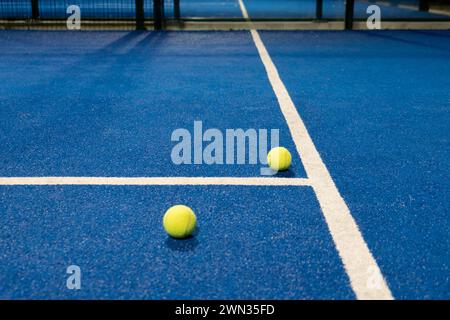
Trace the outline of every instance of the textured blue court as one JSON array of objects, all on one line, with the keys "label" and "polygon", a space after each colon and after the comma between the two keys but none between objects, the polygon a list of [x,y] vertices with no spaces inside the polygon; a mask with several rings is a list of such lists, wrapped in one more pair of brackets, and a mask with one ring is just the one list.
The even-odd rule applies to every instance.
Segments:
[{"label": "textured blue court", "polygon": [[[8,186],[0,186],[0,257],[0,298],[5,299],[87,298],[204,299],[355,299],[355,295],[313,189],[308,186],[156,186],[32,185]],[[280,128],[280,143],[294,151],[295,146],[249,32],[36,32],[0,31],[0,112],[1,178],[12,177],[258,177],[259,165],[174,165],[170,160],[172,130],[189,127],[198,119],[211,128]],[[449,299],[449,142],[450,32],[440,31],[314,32],[259,32],[295,105],[358,226],[395,299]],[[195,237],[182,241],[173,240],[164,233],[161,224],[163,212],[174,203],[188,203],[198,214],[199,228]],[[66,288],[66,268],[73,263],[83,270],[82,290],[71,291]],[[293,165],[289,173],[275,178],[307,178],[300,154],[294,153]]]},{"label": "textured blue court", "polygon": [[[0,30],[0,300],[9,299],[344,299],[450,299],[450,34],[449,30],[296,31],[252,30],[235,31],[134,31]],[[176,164],[173,160],[174,132],[181,129],[191,133],[200,121],[204,132],[210,128],[223,133],[230,129],[279,131],[279,143],[293,153],[290,170],[271,176],[261,175],[262,163],[220,164],[195,163],[195,151],[190,164]],[[220,0],[180,0],[180,20],[242,20],[246,11],[250,19],[313,20],[317,16],[315,1]],[[165,210],[176,204],[189,205],[197,214],[198,226],[193,237],[177,241],[166,234],[161,224]],[[71,1],[81,7],[84,16],[105,19],[135,19],[136,1],[112,1],[118,5],[103,7],[99,1]],[[449,21],[448,14],[415,10],[416,1],[401,0],[378,5],[387,19]],[[28,0],[14,6],[9,0],[0,2],[0,19],[32,19],[33,11]],[[41,19],[65,19],[68,1],[41,0],[37,9]],[[344,19],[344,1],[323,0],[323,20]],[[67,268],[74,265],[81,269],[81,289],[69,289]],[[355,1],[355,19],[366,19],[369,2]],[[153,18],[153,1],[144,1],[144,19]],[[167,19],[175,18],[174,1],[165,1]],[[244,154],[247,160],[256,155],[247,147]]]}]

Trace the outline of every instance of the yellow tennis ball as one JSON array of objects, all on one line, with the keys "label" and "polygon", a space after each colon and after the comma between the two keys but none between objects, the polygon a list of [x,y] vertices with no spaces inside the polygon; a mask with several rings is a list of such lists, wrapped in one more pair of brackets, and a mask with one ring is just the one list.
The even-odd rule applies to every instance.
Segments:
[{"label": "yellow tennis ball", "polygon": [[168,209],[165,214],[163,220],[163,225],[165,230],[171,237],[178,238],[185,238],[189,236],[194,232],[196,225],[196,216],[192,209],[186,206],[182,205],[175,205]]},{"label": "yellow tennis ball", "polygon": [[278,147],[271,149],[267,156],[268,164],[270,168],[276,171],[282,171],[286,170],[290,167],[292,159],[292,157],[290,153],[286,148],[282,147]]}]

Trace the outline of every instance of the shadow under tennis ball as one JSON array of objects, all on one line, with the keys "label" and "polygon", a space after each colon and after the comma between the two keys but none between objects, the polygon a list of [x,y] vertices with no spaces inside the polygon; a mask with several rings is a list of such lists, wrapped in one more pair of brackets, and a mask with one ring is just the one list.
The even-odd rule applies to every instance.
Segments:
[{"label": "shadow under tennis ball", "polygon": [[184,239],[176,239],[169,236],[166,240],[166,245],[170,250],[180,252],[186,252],[193,251],[198,246],[199,242],[196,237],[199,233],[199,228],[197,227],[192,235]]},{"label": "shadow under tennis ball", "polygon": [[296,176],[295,172],[294,172],[289,169],[285,171],[278,171],[275,176],[275,177],[279,177],[292,178],[296,177]]}]

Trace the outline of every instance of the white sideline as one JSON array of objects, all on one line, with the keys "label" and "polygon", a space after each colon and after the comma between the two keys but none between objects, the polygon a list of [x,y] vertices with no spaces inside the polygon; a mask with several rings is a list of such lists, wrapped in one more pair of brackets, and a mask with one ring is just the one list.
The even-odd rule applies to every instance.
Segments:
[{"label": "white sideline", "polygon": [[251,186],[310,186],[309,180],[302,178],[277,178],[269,177],[265,178],[259,177],[248,178],[240,177],[0,177],[0,185],[6,186],[19,185],[119,185],[124,185],[147,186],[156,185],[161,186],[184,185],[228,185]]},{"label": "white sideline", "polygon": [[[312,187],[315,192],[337,250],[341,258],[352,288],[358,299],[380,299],[391,300],[393,297],[387,284],[360,231],[345,202],[334,183],[331,176],[321,158],[279,74],[257,30],[251,29],[251,35],[267,73],[268,78],[271,84],[289,128],[297,150],[301,158]],[[244,19],[249,18],[243,2],[239,0]]]}]

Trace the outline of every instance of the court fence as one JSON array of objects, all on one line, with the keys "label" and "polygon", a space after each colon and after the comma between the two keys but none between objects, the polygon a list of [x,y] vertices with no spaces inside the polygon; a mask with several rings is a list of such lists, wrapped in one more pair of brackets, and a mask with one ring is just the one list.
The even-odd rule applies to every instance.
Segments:
[{"label": "court fence", "polygon": [[[156,30],[169,29],[198,29],[202,30],[219,29],[321,29],[344,29],[365,28],[369,6],[376,5],[383,8],[383,21],[405,27],[418,23],[420,28],[428,28],[423,22],[432,23],[431,28],[450,28],[450,8],[445,7],[446,1],[440,0],[288,0],[272,1],[268,0],[0,0],[0,29],[67,28],[68,22],[76,19],[77,13],[83,29],[152,29]],[[431,10],[436,4],[441,9],[438,13]]]}]

